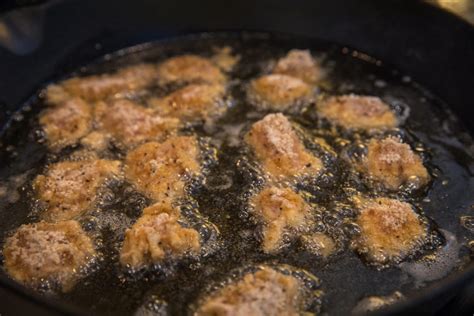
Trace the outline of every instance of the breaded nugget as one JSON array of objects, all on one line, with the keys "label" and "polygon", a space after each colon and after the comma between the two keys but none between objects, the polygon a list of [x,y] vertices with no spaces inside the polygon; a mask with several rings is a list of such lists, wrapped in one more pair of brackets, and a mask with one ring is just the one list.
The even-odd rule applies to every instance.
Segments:
[{"label": "breaded nugget", "polygon": [[190,84],[175,91],[163,98],[153,98],[149,100],[150,106],[156,110],[161,115],[167,117],[172,117],[177,118],[183,121],[190,121],[201,120],[216,116],[223,113],[226,109],[225,105],[223,104],[224,88],[221,84]]},{"label": "breaded nugget", "polygon": [[333,239],[324,233],[317,232],[315,233],[309,234],[302,236],[302,242],[304,246],[309,252],[324,258],[328,257],[336,251],[336,245]]},{"label": "breaded nugget", "polygon": [[161,63],[158,67],[159,83],[165,84],[177,82],[180,83],[204,82],[209,83],[222,83],[226,80],[226,76],[222,72],[212,61],[206,58],[195,55],[188,54],[170,58]]},{"label": "breaded nugget", "polygon": [[97,198],[99,188],[105,183],[107,179],[120,173],[121,162],[117,161],[94,159],[92,160],[59,162],[49,166],[45,174],[37,176],[33,183],[34,189],[39,200],[45,204],[46,208],[45,212],[42,214],[43,218],[49,221],[58,221],[76,218],[94,206]]},{"label": "breaded nugget", "polygon": [[199,234],[195,229],[183,227],[181,223],[179,222],[181,218],[179,209],[173,208],[167,203],[158,203],[145,209],[142,216],[138,220],[131,228],[126,230],[125,239],[120,254],[120,261],[122,265],[128,265],[136,268],[160,262],[166,259],[177,259],[186,255],[199,253],[201,247]]},{"label": "breaded nugget", "polygon": [[287,75],[298,78],[310,84],[314,84],[321,78],[322,74],[320,67],[312,56],[309,50],[302,50],[294,49],[290,50],[286,56],[278,60],[272,72],[275,74],[282,74]]},{"label": "breaded nugget", "polygon": [[312,101],[313,92],[312,87],[306,83],[301,79],[281,74],[270,74],[258,78],[251,81],[248,90],[248,97],[251,103],[258,108],[264,110],[272,109],[270,110],[284,111],[297,109],[303,104]]},{"label": "breaded nugget", "polygon": [[80,269],[88,265],[96,254],[93,243],[76,221],[69,220],[55,223],[40,222],[33,224],[22,225],[14,234],[6,240],[3,251],[5,269],[9,275],[20,283],[34,287],[39,286],[41,282],[49,281],[59,285],[63,291],[68,291],[81,275],[78,275]]},{"label": "breaded nugget", "polygon": [[212,56],[212,60],[218,67],[227,72],[231,71],[238,62],[240,60],[240,56],[236,55],[238,56],[232,54],[232,48],[228,46],[226,46],[219,48],[215,49],[215,55]]},{"label": "breaded nugget", "polygon": [[46,99],[49,104],[58,104],[66,100],[71,97],[80,97],[88,101],[99,101],[117,94],[142,89],[153,84],[157,78],[157,69],[155,65],[149,64],[140,64],[130,66],[120,69],[114,73],[71,78],[56,84],[50,85],[46,91]]},{"label": "breaded nugget", "polygon": [[260,161],[265,172],[272,177],[277,178],[286,178],[304,175],[317,175],[323,166],[321,160],[307,151],[302,142],[297,135],[288,119],[281,113],[267,115],[261,120],[253,124],[252,128],[245,137],[246,141],[252,148],[258,160]]},{"label": "breaded nugget", "polygon": [[398,124],[398,120],[395,114],[387,104],[377,97],[365,96],[360,96],[351,94],[341,96],[331,97],[321,103],[318,107],[318,111],[319,115],[325,118],[334,124],[341,126],[348,129],[362,129],[362,130],[395,128]]},{"label": "breaded nugget", "polygon": [[382,140],[376,139],[371,139],[368,145],[368,150],[366,158],[364,159],[362,168],[370,177],[383,184],[387,189],[394,190],[398,189],[401,185],[410,184],[417,188],[426,184],[431,179],[420,157],[412,151],[409,145],[402,142],[401,139],[394,137],[388,137]]},{"label": "breaded nugget", "polygon": [[59,150],[67,146],[72,145],[78,142],[80,138],[88,134],[92,126],[92,107],[80,98],[73,98],[57,106],[46,110],[40,114],[39,121],[46,135],[48,146],[54,150]]},{"label": "breaded nugget", "polygon": [[356,237],[354,241],[354,245],[357,251],[365,256],[369,261],[383,264],[391,262],[398,262],[415,250],[423,243],[427,236],[427,227],[421,220],[420,216],[414,212],[413,208],[410,204],[393,199],[385,198],[377,198],[375,199],[363,200],[359,206],[360,212],[356,221],[360,228],[361,232],[360,236]]},{"label": "breaded nugget", "polygon": [[242,279],[234,282],[211,294],[201,305],[197,310],[195,315],[202,316],[206,315],[210,316],[253,315],[251,316],[276,315],[295,316],[300,314],[301,304],[300,281],[292,276],[283,274],[267,266],[256,272],[244,275]]},{"label": "breaded nugget", "polygon": [[169,201],[184,195],[184,186],[186,178],[195,175],[200,171],[199,158],[199,150],[197,141],[195,137],[187,136],[172,136],[163,143],[153,142],[146,143],[129,152],[126,158],[126,162],[125,173],[128,180],[135,185],[138,190],[149,197],[157,201]]},{"label": "breaded nugget", "polygon": [[283,236],[288,233],[290,238],[298,237],[303,231],[307,230],[311,220],[311,209],[301,196],[289,188],[267,187],[252,198],[251,203],[253,205],[254,213],[263,226],[263,238],[262,247],[265,252],[269,253],[277,251],[281,248],[283,241]]},{"label": "breaded nugget", "polygon": [[97,127],[102,133],[107,134],[119,144],[126,147],[130,147],[147,141],[162,140],[167,136],[175,133],[179,124],[179,120],[172,118],[166,118],[162,117],[157,113],[151,109],[146,108],[128,100],[114,100],[109,103],[101,102],[96,105],[95,116]]}]

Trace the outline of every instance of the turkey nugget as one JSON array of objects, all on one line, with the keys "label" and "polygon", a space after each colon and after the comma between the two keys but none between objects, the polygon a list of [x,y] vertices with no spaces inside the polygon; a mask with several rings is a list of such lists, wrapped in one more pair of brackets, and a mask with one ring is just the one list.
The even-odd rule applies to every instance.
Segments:
[{"label": "turkey nugget", "polygon": [[275,74],[282,74],[287,75],[298,78],[304,81],[309,84],[315,84],[322,76],[322,72],[319,66],[311,55],[310,50],[302,50],[294,49],[290,50],[286,56],[278,60],[272,72]]}]

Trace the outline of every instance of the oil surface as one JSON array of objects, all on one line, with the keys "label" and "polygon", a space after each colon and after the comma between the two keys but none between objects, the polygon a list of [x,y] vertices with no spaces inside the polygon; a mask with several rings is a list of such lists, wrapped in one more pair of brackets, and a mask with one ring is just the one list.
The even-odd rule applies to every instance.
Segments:
[{"label": "oil surface", "polygon": [[[125,273],[118,263],[117,252],[126,228],[131,225],[150,202],[125,183],[114,184],[97,209],[81,219],[81,224],[98,240],[103,257],[95,269],[70,292],[63,294],[51,294],[67,302],[101,314],[128,315],[162,314],[183,315],[191,313],[190,307],[210,288],[227,280],[228,276],[248,266],[286,264],[308,271],[319,279],[318,288],[324,292],[321,311],[336,315],[348,313],[366,296],[387,296],[399,290],[407,298],[419,288],[437,281],[430,276],[436,274],[441,278],[471,261],[472,255],[467,245],[474,237],[471,220],[474,210],[474,144],[468,133],[462,130],[446,105],[403,74],[364,54],[326,43],[243,34],[239,36],[212,36],[192,37],[155,43],[113,55],[82,68],[75,76],[112,71],[122,66],[143,61],[158,62],[176,54],[189,53],[211,56],[215,47],[229,46],[242,58],[231,74],[229,111],[213,126],[190,126],[186,132],[195,133],[210,145],[205,148],[215,150],[218,159],[206,159],[205,181],[195,181],[188,187],[189,201],[185,201],[185,206],[200,212],[201,218],[188,218],[198,226],[207,220],[217,226],[220,234],[208,227],[209,246],[205,256],[134,274]],[[381,191],[376,194],[399,198],[416,205],[429,220],[433,235],[433,242],[418,255],[399,266],[387,267],[381,270],[368,265],[347,246],[352,232],[350,224],[355,215],[347,199],[352,191],[374,194],[366,183],[356,177],[340,156],[369,136],[361,134],[355,135],[329,132],[328,126],[316,116],[314,106],[307,107],[305,111],[288,116],[300,125],[299,131],[307,147],[323,160],[328,169],[321,177],[292,183],[311,202],[317,204],[320,229],[333,237],[341,250],[326,260],[302,250],[296,242],[276,255],[266,255],[261,252],[255,234],[256,226],[249,212],[248,199],[262,184],[262,178],[249,151],[240,140],[252,123],[265,116],[268,112],[256,112],[245,97],[246,82],[266,71],[270,62],[284,55],[292,48],[310,49],[322,62],[328,74],[320,87],[320,95],[351,93],[379,96],[393,107],[404,120],[400,129],[389,133],[400,135],[423,156],[434,181],[425,190],[390,193]],[[38,220],[30,181],[49,163],[64,159],[73,149],[66,149],[57,156],[47,151],[36,116],[45,106],[40,96],[35,96],[13,118],[1,135],[0,160],[0,245],[20,225]],[[427,274],[419,260],[422,255],[432,255],[431,271]],[[328,151],[311,141],[316,137],[324,139],[335,151]],[[116,158],[123,158],[123,153],[118,151],[109,153]],[[168,92],[158,89],[150,91],[159,95]]]}]

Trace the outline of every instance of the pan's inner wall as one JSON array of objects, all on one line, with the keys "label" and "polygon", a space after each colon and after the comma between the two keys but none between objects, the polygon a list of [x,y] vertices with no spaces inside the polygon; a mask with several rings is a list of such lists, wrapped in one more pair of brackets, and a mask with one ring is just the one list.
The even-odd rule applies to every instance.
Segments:
[{"label": "pan's inner wall", "polygon": [[[139,51],[115,55],[81,69],[82,73],[98,73],[113,70],[122,65],[143,61],[159,61],[176,54],[187,53],[210,55],[213,47],[229,45],[242,57],[240,63],[231,75],[235,83],[231,91],[235,104],[218,124],[232,126],[250,122],[246,115],[251,110],[245,99],[244,86],[238,82],[258,76],[266,62],[282,55],[292,48],[308,48],[322,58],[329,71],[327,83],[322,89],[324,93],[338,94],[351,92],[378,96],[403,109],[409,108],[409,116],[402,129],[413,144],[422,143],[428,149],[430,171],[437,175],[428,192],[407,196],[407,200],[418,206],[442,229],[449,233],[461,245],[467,245],[474,234],[460,224],[460,217],[473,213],[474,197],[474,161],[472,152],[474,144],[468,133],[460,128],[448,106],[412,81],[410,77],[386,66],[381,62],[351,50],[322,42],[273,37],[257,35],[192,37],[146,45]],[[187,306],[195,300],[200,292],[214,281],[224,278],[230,270],[246,265],[264,263],[285,263],[308,270],[321,279],[325,297],[323,311],[336,315],[348,313],[362,297],[370,295],[388,295],[398,290],[407,296],[432,282],[395,267],[380,271],[367,267],[359,257],[348,249],[324,262],[295,250],[290,250],[274,256],[262,255],[253,240],[242,237],[242,231],[247,231],[253,227],[239,215],[244,206],[240,199],[250,180],[235,171],[235,165],[241,154],[239,150],[224,144],[218,155],[219,161],[212,169],[207,182],[219,184],[224,173],[232,178],[233,186],[223,191],[216,186],[202,186],[193,190],[192,195],[199,204],[199,211],[221,228],[222,242],[227,245],[198,263],[180,263],[169,276],[149,274],[134,278],[121,277],[115,246],[116,234],[110,226],[105,225],[101,232],[103,238],[105,257],[99,269],[80,282],[72,292],[60,295],[61,299],[70,303],[109,314],[132,314],[142,305],[155,299],[167,302],[169,313],[180,315],[188,313]],[[44,107],[41,98],[33,97],[13,119],[1,137],[0,158],[0,182],[8,191],[8,195],[0,200],[0,242],[21,224],[37,220],[37,215],[30,212],[33,199],[30,182],[42,169],[46,163],[61,159],[48,153],[46,147],[38,141],[37,115]],[[130,209],[141,207],[147,201],[138,195],[122,197],[122,202],[103,210],[108,220],[119,221],[124,215],[134,219]],[[446,265],[440,269],[454,270],[466,264],[472,255],[467,246],[461,246],[455,256],[456,266]],[[195,128],[197,135],[219,138],[223,131],[218,128],[213,130]],[[311,130],[311,115],[295,118]],[[329,204],[337,189],[320,197],[320,202]],[[121,195],[125,189],[119,186],[115,194]]]}]

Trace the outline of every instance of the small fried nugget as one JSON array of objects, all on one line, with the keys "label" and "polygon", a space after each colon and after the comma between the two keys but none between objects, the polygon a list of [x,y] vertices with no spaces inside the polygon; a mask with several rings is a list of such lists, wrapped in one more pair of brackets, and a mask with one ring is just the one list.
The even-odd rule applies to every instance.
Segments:
[{"label": "small fried nugget", "polygon": [[325,118],[334,124],[341,126],[348,129],[360,129],[364,130],[379,129],[388,129],[398,126],[398,120],[395,114],[386,103],[379,98],[370,96],[360,96],[351,94],[341,96],[331,97],[321,103],[318,107],[318,113]]},{"label": "small fried nugget", "polygon": [[198,316],[210,316],[253,315],[257,316],[270,315],[280,315],[293,316],[300,315],[301,304],[300,281],[292,276],[284,274],[268,267],[265,267],[254,273],[247,273],[242,279],[229,284],[221,289],[212,294],[200,305],[195,314]]},{"label": "small fried nugget", "polygon": [[254,213],[263,226],[263,238],[262,247],[264,252],[269,253],[277,251],[281,248],[283,241],[283,236],[288,233],[292,239],[298,237],[303,232],[307,230],[311,222],[311,209],[301,196],[289,188],[280,188],[271,186],[264,189],[251,199],[251,204],[253,205]]},{"label": "small fried nugget", "polygon": [[80,97],[87,101],[98,101],[103,100],[116,94],[142,89],[151,85],[157,81],[157,69],[155,65],[149,64],[139,64],[125,67],[113,73],[109,74],[94,75],[82,77],[76,77],[63,81],[58,84],[50,85],[46,90],[46,99],[49,104],[59,104],[72,97]]},{"label": "small fried nugget", "polygon": [[311,101],[313,96],[313,91],[311,86],[306,83],[301,79],[281,74],[270,74],[258,78],[251,81],[248,90],[248,97],[251,103],[261,110],[265,110],[288,111],[298,109],[303,104]]},{"label": "small fried nugget", "polygon": [[226,77],[222,72],[210,59],[195,55],[188,54],[170,58],[158,65],[158,70],[159,82],[163,84],[176,83],[194,83],[198,82],[205,83],[222,83],[226,81]]},{"label": "small fried nugget", "polygon": [[191,136],[172,136],[162,143],[154,142],[149,142],[144,144],[129,152],[126,158],[125,174],[128,180],[135,185],[138,190],[150,198],[159,201],[167,201],[182,197],[184,194],[184,186],[186,178],[190,177],[196,174],[200,171],[199,158],[199,147],[196,138]]},{"label": "small fried nugget", "polygon": [[95,112],[95,117],[98,130],[105,134],[107,134],[119,144],[125,147],[131,147],[147,141],[159,141],[164,139],[168,136],[176,133],[179,123],[178,119],[161,117],[159,114],[152,110],[139,105],[131,101],[122,99],[123,100],[114,100],[109,103],[101,102],[96,105]]},{"label": "small fried nugget", "polygon": [[63,148],[67,146],[76,144],[82,137],[88,134],[92,127],[92,111],[91,106],[80,98],[73,98],[57,106],[46,110],[40,114],[39,121],[45,133],[48,146],[55,151]]},{"label": "small fried nugget", "polygon": [[410,184],[417,189],[429,182],[430,178],[428,172],[419,156],[413,152],[409,145],[402,142],[401,139],[394,137],[388,137],[382,140],[376,139],[371,139],[368,145],[368,150],[367,155],[364,160],[362,168],[370,177],[381,183],[388,189],[393,190],[397,190],[401,185]]},{"label": "small fried nugget", "polygon": [[122,265],[128,265],[135,268],[144,266],[160,262],[166,259],[178,259],[188,254],[195,254],[199,253],[201,247],[199,234],[195,229],[183,227],[181,223],[179,222],[181,218],[179,210],[166,203],[159,203],[149,207],[144,210],[143,214],[133,226],[126,231],[123,245],[120,252],[120,261]]},{"label": "small fried nugget", "polygon": [[290,50],[286,56],[278,60],[275,66],[272,71],[272,73],[277,74],[282,74],[287,75],[298,78],[304,81],[309,84],[315,84],[322,76],[322,71],[320,67],[312,56],[309,50],[302,50],[294,49]]},{"label": "small fried nugget", "polygon": [[177,118],[183,121],[188,121],[205,120],[211,117],[215,117],[223,113],[226,109],[223,98],[225,91],[223,85],[217,84],[190,84],[175,91],[163,98],[151,98],[149,101],[150,106],[156,110],[161,115],[165,117],[172,117]]},{"label": "small fried nugget", "polygon": [[307,151],[302,142],[297,135],[288,119],[281,113],[267,115],[261,120],[253,124],[252,128],[245,137],[246,141],[251,147],[266,173],[274,178],[286,178],[295,177],[303,175],[317,175],[323,167],[321,160]]},{"label": "small fried nugget", "polygon": [[41,216],[48,221],[58,221],[76,218],[92,208],[96,202],[98,195],[98,190],[103,186],[107,179],[120,174],[121,162],[116,161],[97,159],[91,159],[82,161],[67,161],[55,163],[48,167],[44,175],[38,175],[33,182],[33,187],[39,200],[46,205],[46,209]]},{"label": "small fried nugget", "polygon": [[88,265],[96,254],[94,246],[92,241],[81,228],[78,222],[70,220],[53,223],[49,223],[42,221],[38,223],[23,225],[10,237],[6,240],[3,251],[5,259],[4,264],[5,269],[12,278],[23,284],[35,287],[45,281],[49,281],[59,285],[64,292],[70,290],[80,277],[79,271]]},{"label": "small fried nugget", "polygon": [[355,238],[354,243],[355,249],[366,257],[370,261],[375,263],[384,264],[392,262],[397,263],[412,253],[423,244],[427,237],[427,227],[422,221],[419,215],[415,212],[410,204],[393,199],[385,198],[377,198],[362,201],[359,207],[360,213],[357,218],[356,222],[360,228],[361,234]]}]

